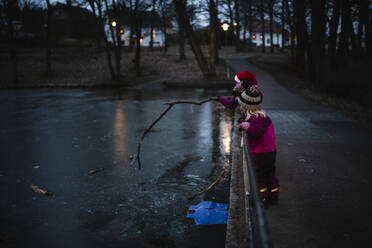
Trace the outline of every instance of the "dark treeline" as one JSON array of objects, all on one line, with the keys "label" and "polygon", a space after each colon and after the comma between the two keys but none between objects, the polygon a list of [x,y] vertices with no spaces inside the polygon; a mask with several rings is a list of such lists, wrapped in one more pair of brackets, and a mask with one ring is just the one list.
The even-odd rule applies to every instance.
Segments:
[{"label": "dark treeline", "polygon": [[[57,2],[30,0],[0,0],[0,38],[8,42],[10,59],[13,68],[14,82],[18,82],[17,73],[17,39],[21,31],[37,37],[45,48],[45,73],[49,76],[52,72],[52,63],[51,50],[57,40],[72,32],[96,41],[97,51],[105,51],[108,67],[112,80],[121,80],[124,76],[121,71],[121,58],[127,50],[136,52],[133,61],[137,75],[141,75],[141,41],[145,24],[151,26],[151,34],[155,28],[161,29],[164,35],[164,44],[162,48],[166,52],[169,42],[168,28],[176,29],[177,43],[179,47],[179,60],[185,60],[185,45],[189,44],[200,69],[206,77],[215,75],[215,66],[219,61],[219,49],[226,45],[234,45],[237,51],[250,51],[246,49],[257,45],[254,41],[256,36],[261,39],[260,50],[265,53],[284,52],[290,53],[293,63],[312,86],[322,88],[330,92],[341,95],[345,94],[352,84],[354,89],[365,90],[367,86],[368,74],[372,53],[371,43],[372,16],[370,0],[204,0],[200,1],[182,0],[62,0]],[[123,24],[129,25],[130,41],[126,50],[122,50],[123,44],[121,37]],[[77,17],[69,18],[69,23],[61,22],[62,10],[69,7],[78,12]],[[204,54],[201,45],[209,45],[208,54]],[[154,50],[154,42],[152,34],[149,49]],[[221,29],[224,23],[228,26],[227,30]],[[17,26],[20,20],[24,22],[22,27]],[[122,13],[126,13],[125,19]]]},{"label": "dark treeline", "polygon": [[288,1],[288,11],[283,15],[282,19],[287,26],[292,37],[291,42],[291,46],[295,48],[292,53],[292,62],[302,71],[304,76],[315,87],[324,89],[329,93],[344,97],[352,97],[364,104],[369,96],[366,91],[371,88],[368,85],[369,78],[368,71],[371,66],[371,59],[372,55],[371,50],[371,24],[372,18],[371,5],[368,0],[298,0],[294,1]]}]

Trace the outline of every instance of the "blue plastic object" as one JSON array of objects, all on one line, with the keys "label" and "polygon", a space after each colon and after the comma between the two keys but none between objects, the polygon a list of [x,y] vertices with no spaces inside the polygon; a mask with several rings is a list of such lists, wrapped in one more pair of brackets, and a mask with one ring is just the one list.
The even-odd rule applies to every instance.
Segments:
[{"label": "blue plastic object", "polygon": [[223,210],[227,210],[228,206],[228,204],[221,203],[217,203],[210,201],[203,201],[196,205],[191,205],[189,208],[189,210],[206,209],[212,209]]},{"label": "blue plastic object", "polygon": [[188,213],[187,216],[189,218],[193,218],[197,225],[203,225],[222,224],[226,224],[227,222],[228,214],[227,212],[228,204],[218,203],[213,202],[209,201],[203,201],[196,205],[189,206],[189,210],[194,211],[193,213]]}]

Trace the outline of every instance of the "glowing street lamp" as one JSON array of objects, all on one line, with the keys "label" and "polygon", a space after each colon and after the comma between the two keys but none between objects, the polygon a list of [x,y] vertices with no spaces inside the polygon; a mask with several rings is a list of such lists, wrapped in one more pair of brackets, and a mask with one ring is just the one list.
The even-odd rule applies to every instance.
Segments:
[{"label": "glowing street lamp", "polygon": [[116,21],[112,21],[111,25],[113,26],[111,27],[116,27],[117,23]]},{"label": "glowing street lamp", "polygon": [[230,26],[227,22],[224,22],[221,26],[221,27],[223,30],[224,32],[225,30],[225,44],[227,47],[227,32]]},{"label": "glowing street lamp", "polygon": [[228,31],[228,30],[230,26],[228,23],[223,23],[221,26],[222,28],[225,32]]}]

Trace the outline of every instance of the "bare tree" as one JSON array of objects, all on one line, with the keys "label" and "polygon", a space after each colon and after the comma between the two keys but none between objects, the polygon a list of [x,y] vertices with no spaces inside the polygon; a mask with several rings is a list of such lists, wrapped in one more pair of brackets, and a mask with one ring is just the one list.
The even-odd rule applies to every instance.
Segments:
[{"label": "bare tree", "polygon": [[45,71],[46,75],[50,76],[52,74],[51,63],[51,24],[52,12],[53,10],[49,0],[46,0],[47,9],[46,10],[46,22],[45,26],[46,30],[46,62],[45,66],[46,66]]},{"label": "bare tree", "polygon": [[289,1],[287,5],[286,3],[287,22],[288,25],[290,30],[290,46],[291,60],[292,64],[295,64],[295,23],[293,15],[291,13],[289,6]]},{"label": "bare tree", "polygon": [[186,59],[185,52],[185,28],[180,16],[178,15],[176,15],[176,17],[178,25],[178,32],[179,50],[179,61],[182,61]]},{"label": "bare tree", "polygon": [[165,53],[168,49],[169,44],[168,43],[168,37],[167,30],[170,19],[170,13],[172,9],[170,5],[172,4],[167,0],[159,0],[158,7],[158,11],[160,15],[161,19],[162,29],[164,37],[164,51]]},{"label": "bare tree", "polygon": [[284,50],[285,38],[285,25],[286,21],[285,17],[286,7],[288,3],[286,0],[282,0],[281,13],[281,35],[282,33],[281,39],[282,49],[281,47],[282,52]]},{"label": "bare tree", "polygon": [[106,59],[110,74],[112,80],[116,79],[115,73],[112,62],[110,42],[108,40],[107,35],[105,29],[105,24],[107,17],[104,13],[104,4],[103,0],[86,0],[92,10],[93,14],[98,17],[98,23],[97,28],[99,29],[98,32],[101,36],[105,44],[105,47]]},{"label": "bare tree", "polygon": [[269,25],[270,41],[270,53],[274,53],[273,38],[273,18],[274,4],[274,0],[269,0],[268,4],[269,14]]},{"label": "bare tree", "polygon": [[296,53],[296,64],[301,68],[305,68],[305,0],[295,0],[294,12],[295,10],[294,16],[296,17],[295,21],[296,33],[297,40]]},{"label": "bare tree", "polygon": [[[366,35],[366,52],[369,58],[372,58],[372,10],[370,7],[368,13],[369,18],[368,19],[367,17],[365,29]],[[369,19],[369,22],[368,20]]]},{"label": "bare tree", "polygon": [[266,50],[265,41],[265,21],[264,14],[265,16],[264,9],[264,0],[260,0],[260,7],[259,7],[261,23],[262,31],[262,51],[264,54]]},{"label": "bare tree", "polygon": [[8,45],[9,49],[10,61],[12,66],[13,82],[14,84],[18,84],[19,81],[18,76],[18,70],[15,40],[15,32],[13,24],[15,12],[18,7],[18,1],[16,0],[2,0],[3,6],[3,10],[6,17],[5,22],[7,30],[8,38]]},{"label": "bare tree", "polygon": [[235,23],[233,23],[233,26],[235,26],[236,37],[235,40],[236,51],[240,51],[241,50],[240,39],[240,29],[241,25],[240,23],[239,4],[239,0],[234,0],[235,19]]},{"label": "bare tree", "polygon": [[209,5],[210,25],[210,47],[209,45],[210,50],[209,52],[210,54],[209,59],[210,57],[210,62],[209,60],[210,66],[210,72],[215,73],[216,55],[216,50],[217,52],[216,45],[216,41],[217,15],[216,5],[214,0],[209,0]]},{"label": "bare tree", "polygon": [[122,41],[121,39],[120,28],[122,24],[120,23],[121,5],[114,0],[112,0],[111,5],[111,7],[109,4],[107,0],[104,0],[104,4],[106,9],[106,12],[109,13],[108,19],[110,20],[109,27],[114,47],[115,63],[115,67],[116,69],[114,78],[119,81],[122,79],[121,68],[121,53]]},{"label": "bare tree", "polygon": [[155,15],[156,5],[157,1],[156,0],[152,0],[152,6],[151,15],[150,32],[150,50],[153,51],[154,36],[153,32],[154,34],[154,23],[155,19],[154,21]]},{"label": "bare tree", "polygon": [[349,44],[350,34],[351,32],[349,23],[350,21],[350,1],[348,0],[341,0],[341,14],[342,12],[341,19],[341,32],[339,45],[338,54],[339,60],[340,58],[343,62],[349,53]]},{"label": "bare tree", "polygon": [[199,42],[196,37],[193,29],[191,25],[189,17],[186,10],[187,10],[187,0],[173,0],[176,10],[176,12],[185,28],[186,35],[196,59],[199,67],[205,76],[210,75],[208,65],[206,60],[201,50]]},{"label": "bare tree", "polygon": [[325,0],[311,0],[311,9],[312,7],[311,16],[312,21],[311,28],[311,47],[312,59],[310,62],[311,73],[310,74],[310,79],[312,79],[315,84],[319,85],[322,81],[324,65],[324,60],[325,52],[324,54],[325,36]]},{"label": "bare tree", "polygon": [[330,60],[331,66],[334,66],[335,62],[336,46],[337,34],[337,30],[339,25],[340,7],[341,0],[333,0],[332,13],[332,15],[329,26],[329,31],[328,50],[328,55]]}]

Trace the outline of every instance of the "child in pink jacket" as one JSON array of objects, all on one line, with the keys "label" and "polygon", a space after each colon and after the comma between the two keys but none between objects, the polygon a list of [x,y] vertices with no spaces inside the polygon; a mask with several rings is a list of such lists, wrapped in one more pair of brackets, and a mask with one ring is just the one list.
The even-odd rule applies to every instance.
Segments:
[{"label": "child in pink jacket", "polygon": [[236,79],[239,74],[234,78],[238,82],[233,91],[238,92],[237,96],[229,97],[219,97],[219,100],[224,106],[233,109],[240,105],[241,115],[239,128],[246,131],[247,138],[251,156],[256,172],[262,198],[265,201],[269,199],[275,202],[278,200],[279,192],[279,183],[275,173],[276,148],[275,143],[275,133],[272,121],[266,113],[261,108],[261,103],[263,99],[263,95],[258,88],[256,79],[252,73],[244,73],[244,79],[241,79],[241,85]]},{"label": "child in pink jacket", "polygon": [[247,138],[251,157],[255,168],[262,198],[264,201],[268,199],[275,202],[278,200],[279,192],[279,182],[275,172],[276,147],[275,142],[275,133],[273,124],[266,112],[261,109],[262,95],[257,86],[253,85],[247,90],[242,93],[237,99],[241,109],[242,121],[239,125],[239,128],[246,131]]}]

